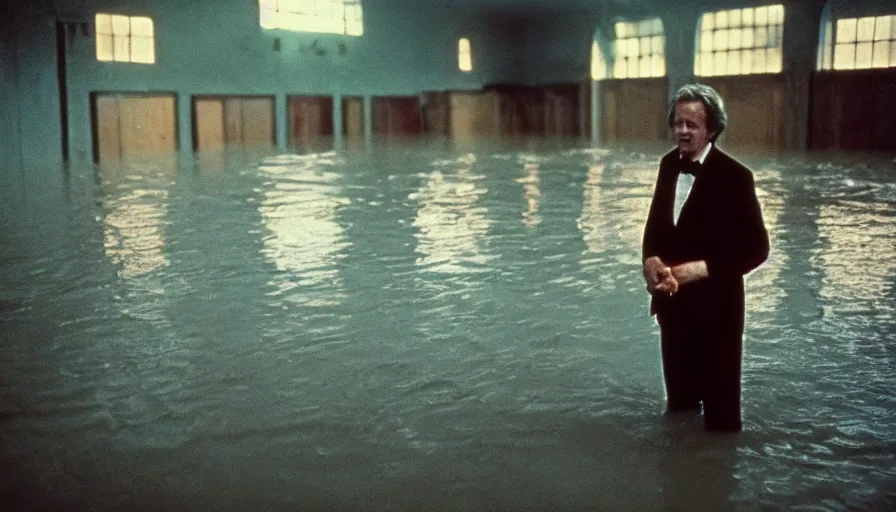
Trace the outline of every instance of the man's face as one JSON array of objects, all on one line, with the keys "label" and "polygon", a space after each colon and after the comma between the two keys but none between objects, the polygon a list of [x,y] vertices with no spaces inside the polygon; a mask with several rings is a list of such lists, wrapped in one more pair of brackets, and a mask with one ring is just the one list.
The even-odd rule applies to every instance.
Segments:
[{"label": "man's face", "polygon": [[675,139],[682,157],[689,158],[695,158],[715,134],[714,132],[708,132],[706,122],[706,110],[704,104],[699,101],[684,101],[675,103],[674,118],[674,129]]}]

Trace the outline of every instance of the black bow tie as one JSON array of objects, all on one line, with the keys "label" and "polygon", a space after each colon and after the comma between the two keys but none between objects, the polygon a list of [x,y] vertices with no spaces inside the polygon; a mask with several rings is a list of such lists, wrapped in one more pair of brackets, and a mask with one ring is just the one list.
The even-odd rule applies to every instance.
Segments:
[{"label": "black bow tie", "polygon": [[680,168],[680,172],[694,176],[699,175],[702,169],[702,165],[699,160],[695,161],[685,161],[681,162]]}]

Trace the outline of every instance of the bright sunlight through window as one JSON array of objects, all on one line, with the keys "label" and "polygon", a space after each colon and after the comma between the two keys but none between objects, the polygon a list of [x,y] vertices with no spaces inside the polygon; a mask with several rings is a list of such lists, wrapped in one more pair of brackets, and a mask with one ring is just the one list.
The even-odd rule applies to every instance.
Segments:
[{"label": "bright sunlight through window", "polygon": [[695,64],[695,75],[702,76],[737,75],[767,73],[778,73],[782,71],[782,62],[784,7],[780,5],[773,5],[704,13],[700,22],[700,34]]},{"label": "bright sunlight through window", "polygon": [[458,44],[458,65],[460,70],[466,72],[472,71],[472,59],[470,42],[468,38],[460,38]]},{"label": "bright sunlight through window", "polygon": [[663,24],[659,17],[638,22],[617,22],[615,26],[616,38],[614,42],[614,50],[613,79],[627,78],[661,77],[666,75],[665,48],[665,40]]},{"label": "bright sunlight through window", "polygon": [[98,61],[109,61],[143,63],[151,64],[155,62],[154,37],[154,28],[151,18],[143,17],[103,14],[97,14],[95,18],[96,31],[96,55]]},{"label": "bright sunlight through window", "polygon": [[820,68],[826,70],[834,69],[840,70],[896,67],[896,15],[885,15],[883,16],[839,19],[834,26],[835,30],[832,35],[830,21],[826,28],[822,43],[824,48]]},{"label": "bright sunlight through window", "polygon": [[361,0],[259,0],[260,16],[260,26],[266,29],[280,29],[301,32],[341,34],[356,36],[363,35],[363,20]]}]

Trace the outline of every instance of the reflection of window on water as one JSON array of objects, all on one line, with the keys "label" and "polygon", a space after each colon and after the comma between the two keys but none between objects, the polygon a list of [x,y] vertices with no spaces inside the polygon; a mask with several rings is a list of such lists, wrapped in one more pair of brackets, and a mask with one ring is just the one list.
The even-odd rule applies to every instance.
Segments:
[{"label": "reflection of window on water", "polygon": [[844,201],[839,204],[822,204],[819,214],[818,226],[821,248],[813,257],[814,266],[822,271],[824,278],[820,292],[826,312],[838,314],[854,312],[871,312],[879,309],[889,302],[887,296],[889,284],[896,266],[893,260],[894,246],[892,211],[889,205],[879,205]]},{"label": "reflection of window on water", "polygon": [[167,213],[168,192],[164,190],[147,190],[137,189],[130,194],[111,200],[107,204],[111,211],[104,217],[105,253],[112,261],[121,266],[119,274],[124,277],[135,277],[146,274],[170,264],[163,250],[165,246],[165,237],[163,228],[164,218]]},{"label": "reflection of window on water", "polygon": [[474,174],[467,166],[462,168],[431,172],[417,193],[411,195],[411,199],[417,199],[419,206],[413,225],[419,229],[417,251],[421,254],[416,263],[431,271],[452,273],[473,271],[477,266],[486,264],[489,258],[481,252],[480,240],[487,232],[491,222],[486,218],[486,208],[475,205],[487,191],[476,183],[485,176]]},{"label": "reflection of window on water", "polygon": [[605,167],[603,164],[594,164],[589,167],[584,187],[584,193],[582,213],[578,221],[578,226],[583,235],[584,240],[589,250],[593,253],[599,253],[605,250],[605,244],[603,239],[606,235],[601,233],[601,200],[601,189]]},{"label": "reflection of window on water", "polygon": [[778,246],[777,236],[781,229],[779,222],[783,206],[783,194],[775,192],[767,192],[763,187],[757,186],[756,191],[762,212],[766,228],[769,234],[771,246],[771,250],[768,260],[746,277],[745,284],[748,295],[749,311],[775,312],[785,295],[784,291],[780,286],[779,280],[782,268],[787,265],[788,259],[787,252]]},{"label": "reflection of window on water", "polygon": [[317,170],[327,161],[317,161],[317,155],[296,156],[296,162],[285,165],[267,165],[260,168],[262,175],[268,179],[259,208],[262,220],[269,233],[263,240],[263,253],[282,272],[274,283],[280,293],[291,293],[289,300],[309,305],[330,305],[340,303],[343,297],[342,284],[336,264],[345,256],[345,249],[350,245],[345,236],[344,229],[336,220],[337,211],[350,201],[343,197],[338,174]]},{"label": "reflection of window on water", "polygon": [[537,164],[531,163],[525,165],[526,176],[516,180],[517,183],[523,184],[523,196],[526,203],[526,211],[523,212],[523,222],[528,227],[533,227],[539,224],[541,220],[540,215],[538,211],[541,194],[539,186],[540,185],[539,170]]}]

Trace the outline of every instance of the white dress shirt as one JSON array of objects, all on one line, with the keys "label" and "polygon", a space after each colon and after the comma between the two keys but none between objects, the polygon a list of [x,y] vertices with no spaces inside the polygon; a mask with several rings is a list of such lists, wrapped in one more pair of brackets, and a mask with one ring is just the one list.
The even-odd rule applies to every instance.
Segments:
[{"label": "white dress shirt", "polygon": [[[677,226],[679,216],[683,206],[688,197],[694,181],[694,175],[683,173],[679,173],[677,184],[675,205],[674,210],[674,220]],[[704,147],[698,158],[701,165],[703,164],[712,146],[711,142]],[[679,158],[682,158],[679,153]]]}]

